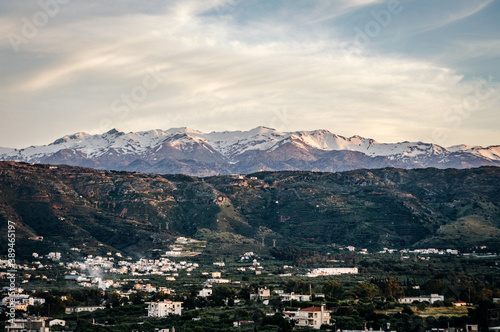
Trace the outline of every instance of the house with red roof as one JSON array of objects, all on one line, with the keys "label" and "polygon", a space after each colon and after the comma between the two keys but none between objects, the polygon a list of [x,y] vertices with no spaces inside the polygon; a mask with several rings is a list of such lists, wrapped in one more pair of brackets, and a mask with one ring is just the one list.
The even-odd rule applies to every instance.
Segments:
[{"label": "house with red roof", "polygon": [[331,325],[331,320],[330,316],[331,310],[326,310],[326,306],[324,304],[320,307],[311,307],[300,309],[296,311],[287,311],[283,312],[284,316],[291,321],[295,321],[295,326],[300,327],[308,326],[319,330],[322,324]]}]

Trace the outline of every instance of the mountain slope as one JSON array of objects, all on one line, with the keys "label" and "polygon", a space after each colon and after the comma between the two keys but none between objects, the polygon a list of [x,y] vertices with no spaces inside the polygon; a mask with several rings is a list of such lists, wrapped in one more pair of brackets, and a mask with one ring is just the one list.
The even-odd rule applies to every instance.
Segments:
[{"label": "mountain slope", "polygon": [[[43,251],[79,247],[86,251],[121,251],[138,254],[152,248],[167,248],[173,237],[181,235],[196,237],[212,232],[232,233],[249,243],[264,243],[269,246],[275,239],[278,246],[297,245],[311,246],[346,245],[368,248],[425,246],[461,248],[476,245],[484,245],[500,248],[500,168],[490,167],[462,170],[418,169],[414,170],[394,169],[361,170],[337,173],[297,172],[261,172],[246,176],[220,176],[203,178],[181,175],[160,175],[107,171],[68,166],[33,165],[0,161],[0,221],[2,236],[6,236],[7,219],[16,222],[16,236],[19,249]],[[28,240],[33,236],[44,236],[44,242]]]},{"label": "mountain slope", "polygon": [[171,174],[182,173],[200,176],[208,176],[220,174],[241,174],[264,170],[276,171],[283,170],[325,171],[331,172],[367,168],[393,167],[406,168],[434,167],[439,168],[467,168],[491,165],[500,167],[500,146],[487,147],[455,146],[448,149],[434,144],[418,142],[379,143],[374,140],[356,136],[348,138],[334,134],[326,130],[287,132],[282,132],[264,127],[258,127],[248,131],[230,131],[205,133],[187,128],[173,128],[165,131],[159,130],[125,133],[114,129],[101,135],[92,135],[81,133],[65,136],[46,146],[34,146],[23,149],[0,149],[0,160],[48,164],[63,164],[112,170],[139,171],[149,173]]}]

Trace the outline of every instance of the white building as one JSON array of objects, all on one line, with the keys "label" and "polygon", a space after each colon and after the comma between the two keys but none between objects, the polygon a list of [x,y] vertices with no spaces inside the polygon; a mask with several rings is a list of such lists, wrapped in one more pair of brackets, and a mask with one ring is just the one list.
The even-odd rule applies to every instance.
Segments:
[{"label": "white building", "polygon": [[53,260],[54,261],[59,261],[61,258],[61,253],[59,252],[50,252],[47,256],[48,258]]},{"label": "white building", "polygon": [[356,267],[352,268],[318,268],[311,271],[307,276],[311,277],[324,276],[332,275],[349,274],[358,274],[358,269],[359,268]]},{"label": "white building", "polygon": [[163,317],[175,314],[176,315],[182,315],[182,302],[175,302],[168,300],[163,300],[165,301],[149,302],[148,311],[148,317]]},{"label": "white building", "polygon": [[264,299],[266,299],[271,297],[271,295],[270,288],[269,290],[266,286],[265,288],[259,288],[258,291],[259,298]]},{"label": "white building", "polygon": [[199,297],[210,297],[212,294],[212,289],[210,288],[203,288],[203,289],[199,291],[198,296]]},{"label": "white building", "polygon": [[424,295],[416,297],[409,297],[403,298],[398,301],[401,303],[410,304],[416,301],[421,302],[428,302],[432,304],[437,301],[444,301],[444,295],[432,294],[430,295]]},{"label": "white building", "polygon": [[50,330],[48,326],[46,326],[47,317],[35,317],[31,316],[24,318],[17,318],[6,322],[5,331],[10,332],[49,332]]},{"label": "white building", "polygon": [[307,326],[311,327],[315,329],[320,329],[321,325],[325,324],[329,325],[331,324],[330,315],[331,311],[327,310],[324,304],[320,307],[311,307],[283,313],[288,319],[295,322],[297,327],[303,327]]},{"label": "white building", "polygon": [[49,327],[54,326],[65,326],[66,322],[65,320],[57,319],[53,319],[49,321],[48,320],[49,326]]},{"label": "white building", "polygon": [[158,292],[163,292],[165,294],[171,294],[169,295],[175,294],[175,290],[171,288],[163,287],[158,287]]},{"label": "white building", "polygon": [[227,283],[231,283],[231,280],[229,279],[225,279],[211,278],[213,279],[208,279],[206,282],[206,283],[211,284],[218,284]]},{"label": "white building", "polygon": [[182,251],[176,251],[170,250],[172,251],[166,251],[165,256],[172,257],[177,257],[182,255]]},{"label": "white building", "polygon": [[281,301],[291,301],[293,300],[301,302],[309,301],[311,300],[311,296],[310,295],[296,294],[293,292],[289,293],[291,294],[285,293],[279,294],[280,298],[281,296]]},{"label": "white building", "polygon": [[6,326],[5,331],[10,332],[48,332],[50,327],[46,327],[46,318],[26,318],[24,319],[14,319],[13,321],[9,321]]},{"label": "white building", "polygon": [[102,309],[106,309],[105,308],[104,306],[81,306],[77,307],[67,307],[65,313],[68,314],[75,312],[91,312]]},{"label": "white building", "polygon": [[271,296],[270,288],[269,290],[266,286],[265,288],[259,288],[257,294],[250,294],[250,300],[262,300],[269,299]]},{"label": "white building", "polygon": [[29,301],[29,305],[43,305],[45,303],[45,299],[43,298],[32,298],[30,297]]},{"label": "white building", "polygon": [[254,324],[254,321],[250,321],[246,320],[248,321],[233,321],[233,327],[238,327],[250,325]]},{"label": "white building", "polygon": [[24,294],[19,294],[21,295],[16,295],[12,297],[4,297],[2,300],[2,305],[6,306],[10,304],[12,302],[16,303],[16,310],[26,310],[28,305],[29,306],[38,305],[42,305],[45,303],[45,299],[41,298],[34,298]]}]

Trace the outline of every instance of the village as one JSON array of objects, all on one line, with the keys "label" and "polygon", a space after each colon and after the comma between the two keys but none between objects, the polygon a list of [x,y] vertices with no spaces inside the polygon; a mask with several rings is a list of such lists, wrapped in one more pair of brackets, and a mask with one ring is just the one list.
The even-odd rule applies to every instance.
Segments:
[{"label": "village", "polygon": [[[294,266],[282,265],[278,274],[272,273],[268,263],[275,262],[265,262],[255,252],[244,252],[228,266],[224,261],[216,261],[203,265],[194,260],[203,250],[205,243],[180,236],[166,252],[157,250],[155,259],[142,258],[134,260],[119,253],[108,252],[105,256],[93,255],[86,255],[77,260],[67,261],[61,252],[51,252],[46,255],[33,254],[33,262],[18,265],[18,286],[11,292],[8,286],[3,288],[2,306],[5,312],[14,307],[15,319],[10,319],[6,327],[6,331],[47,331],[64,329],[66,322],[63,316],[109,309],[110,304],[103,299],[100,303],[89,305],[71,305],[67,295],[60,295],[60,301],[65,304],[64,314],[54,318],[33,315],[31,308],[39,308],[45,304],[45,299],[33,290],[29,291],[22,288],[32,282],[45,283],[56,283],[60,273],[55,277],[51,273],[37,274],[36,271],[61,271],[66,287],[97,290],[103,294],[113,294],[119,306],[131,305],[139,295],[155,301],[144,301],[145,307],[142,316],[145,320],[163,318],[173,315],[182,316],[185,308],[186,289],[196,290],[195,297],[202,301],[206,301],[214,295],[214,289],[224,284],[233,287],[241,287],[248,282],[250,276],[280,278],[289,282],[291,278],[334,280],[336,277],[351,278],[360,273],[357,266],[337,266],[343,262],[335,262],[336,267],[299,268]],[[255,292],[248,295],[248,299],[269,308],[266,315],[271,316],[276,314],[276,298],[284,304],[315,303],[307,307],[300,306],[294,310],[290,310],[281,305],[280,315],[297,328],[304,327],[319,329],[323,326],[335,326],[325,294],[320,292],[313,292],[309,283],[309,291],[296,292],[265,285],[254,286]],[[455,256],[462,255],[456,250],[419,249],[413,250],[396,250],[386,248],[373,254],[380,255],[396,255],[402,259],[413,258],[426,261],[435,255],[440,256],[444,255]],[[437,302],[443,303],[446,299],[440,294],[426,294],[417,296],[405,296],[395,299],[402,305],[412,305],[416,303],[425,303],[432,305]],[[249,302],[236,295],[222,299],[221,306],[242,306]],[[339,250],[366,255],[371,254],[365,249],[358,250],[351,246]],[[253,320],[234,320],[234,327],[254,324]],[[453,306],[460,307],[469,305],[462,301],[454,301]],[[10,272],[0,271],[0,278],[6,278]],[[5,261],[0,261],[0,268],[6,269]],[[78,248],[71,248],[71,252],[79,252]],[[473,326],[468,326],[468,331],[475,331]],[[385,331],[392,331],[389,326]]]}]

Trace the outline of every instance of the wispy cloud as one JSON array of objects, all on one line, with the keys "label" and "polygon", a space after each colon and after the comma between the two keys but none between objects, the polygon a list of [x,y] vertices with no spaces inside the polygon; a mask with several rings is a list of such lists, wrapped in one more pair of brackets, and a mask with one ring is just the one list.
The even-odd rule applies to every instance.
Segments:
[{"label": "wispy cloud", "polygon": [[[143,7],[138,1],[127,1],[117,10],[107,2],[70,3],[34,38],[15,53],[6,37],[0,41],[0,51],[7,66],[0,70],[2,117],[10,120],[0,125],[0,146],[21,146],[46,143],[60,136],[76,131],[101,131],[113,127],[133,131],[180,126],[189,126],[201,130],[248,129],[257,125],[281,126],[281,130],[315,129],[324,128],[345,135],[358,134],[375,138],[380,141],[415,140],[432,140],[433,128],[447,126],[442,113],[464,100],[473,87],[460,71],[441,62],[434,62],[432,56],[417,56],[374,47],[354,56],[347,56],[340,46],[349,36],[341,33],[366,20],[357,20],[359,15],[386,8],[384,1],[339,1],[333,6],[324,0],[314,3],[301,1],[279,2],[273,7],[263,2],[219,1],[189,1],[167,1],[161,5]],[[113,101],[131,94],[151,68],[160,68],[162,83],[124,116],[113,111]],[[484,131],[472,140],[462,141],[471,128],[466,120],[451,132],[449,143],[493,144],[496,139],[493,128],[499,120],[469,122],[475,126],[482,122]],[[402,22],[395,20],[374,43],[390,43],[389,36],[397,41],[440,27],[434,16],[407,27],[402,34],[393,35]],[[9,17],[9,10],[19,17],[28,15],[36,9],[9,5],[0,20],[0,32],[18,31],[22,22]],[[438,7],[448,24],[481,12],[491,2],[479,2],[452,12]],[[472,57],[482,54],[498,57],[497,43],[493,40],[463,45],[464,52]],[[498,98],[493,97],[478,107],[476,114],[489,114],[498,107]],[[403,2],[405,19],[412,22],[415,17],[410,5]],[[344,26],[348,15],[352,15],[351,27]],[[459,46],[463,41],[456,37],[453,42]],[[279,111],[285,114],[277,121]]]}]

